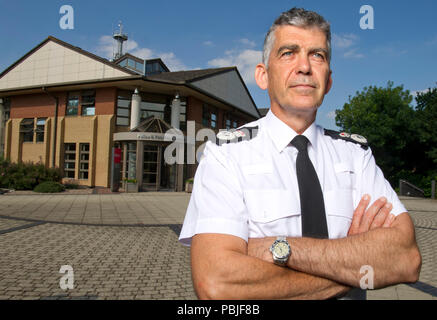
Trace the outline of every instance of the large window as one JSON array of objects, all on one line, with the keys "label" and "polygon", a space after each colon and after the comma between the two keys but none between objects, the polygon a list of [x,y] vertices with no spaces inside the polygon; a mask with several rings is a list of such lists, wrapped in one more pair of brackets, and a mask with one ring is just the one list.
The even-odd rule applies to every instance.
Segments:
[{"label": "large window", "polygon": [[[66,107],[66,116],[76,116],[80,114],[84,116],[89,116],[95,115],[95,90],[85,90],[81,92],[70,92],[68,95]],[[80,106],[81,110],[79,113],[79,107]]]},{"label": "large window", "polygon": [[77,92],[70,92],[68,96],[66,110],[66,115],[69,116],[73,116],[78,115],[79,101],[79,93]]},{"label": "large window", "polygon": [[182,97],[181,96],[180,109],[180,130],[185,131],[186,131],[186,98]]},{"label": "large window", "polygon": [[4,123],[2,124],[4,124],[9,120],[10,116],[10,98],[2,98],[3,100],[4,111],[4,115],[3,119]]},{"label": "large window", "polygon": [[211,128],[216,128],[217,126],[217,116],[215,112],[211,112]]},{"label": "large window", "polygon": [[129,126],[130,111],[131,99],[132,94],[129,92],[123,91],[119,91],[118,95],[117,104],[117,114],[116,125],[121,126]]},{"label": "large window", "polygon": [[79,168],[79,179],[88,179],[89,173],[89,143],[80,143],[80,149]]},{"label": "large window", "polygon": [[44,134],[45,130],[46,118],[39,118],[37,119],[36,128],[36,142],[44,142]]},{"label": "large window", "polygon": [[34,119],[32,118],[26,118],[22,120],[20,124],[20,133],[22,137],[22,141],[25,142],[33,142],[34,130]]},{"label": "large window", "polygon": [[223,117],[223,127],[227,129],[228,131],[231,127],[231,118],[229,113],[225,113]]},{"label": "large window", "polygon": [[[141,96],[142,100],[140,104],[140,122],[151,116],[153,116],[170,124],[171,120],[171,105],[173,98],[172,96],[168,96],[153,94],[148,94],[142,93]],[[131,98],[133,93],[128,91],[118,91],[117,108],[117,117],[116,124],[119,126],[129,126],[130,122]],[[186,97],[180,97],[180,130],[186,130]]]},{"label": "large window", "polygon": [[74,143],[65,143],[64,146],[64,177],[66,178],[70,178],[74,179],[75,177],[75,173],[76,153],[76,144]]},{"label": "large window", "polygon": [[95,115],[95,91],[93,90],[82,91],[81,104],[81,114],[86,116]]},{"label": "large window", "polygon": [[213,129],[217,128],[217,109],[212,106],[205,104],[203,105],[202,116],[202,124],[203,126],[213,128]]},{"label": "large window", "polygon": [[156,118],[160,118],[158,119],[164,120],[164,110],[166,106],[166,103],[165,103],[142,101],[141,104],[141,121],[153,115]]}]

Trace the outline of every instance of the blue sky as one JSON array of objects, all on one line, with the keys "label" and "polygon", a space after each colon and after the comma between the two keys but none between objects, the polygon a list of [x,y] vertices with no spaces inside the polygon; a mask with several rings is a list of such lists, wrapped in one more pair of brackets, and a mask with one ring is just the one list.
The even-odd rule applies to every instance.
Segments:
[{"label": "blue sky", "polygon": [[[244,1],[233,0],[209,1],[188,0],[180,1],[140,1],[128,0],[116,2],[112,0],[40,1],[0,1],[0,35],[2,39],[0,54],[0,71],[6,68],[50,35],[104,57],[111,58],[112,52],[111,34],[120,20],[129,36],[128,51],[144,58],[161,57],[172,71],[188,69],[217,67],[237,65],[258,108],[269,107],[267,92],[258,89],[253,79],[253,69],[260,58],[265,34],[276,17],[282,12],[296,6],[316,11],[324,16],[331,24],[333,55],[331,66],[333,73],[333,87],[319,110],[317,122],[327,128],[336,129],[333,110],[342,108],[350,96],[370,85],[385,86],[389,80],[413,92],[422,91],[437,84],[437,24],[436,20],[437,0],[398,1],[389,0],[379,1],[350,0],[316,1],[260,1],[256,0]],[[67,4],[74,8],[74,30],[64,30],[59,27],[60,7]],[[363,15],[359,13],[362,5],[371,5],[374,10],[374,30],[362,30],[359,23]]]}]

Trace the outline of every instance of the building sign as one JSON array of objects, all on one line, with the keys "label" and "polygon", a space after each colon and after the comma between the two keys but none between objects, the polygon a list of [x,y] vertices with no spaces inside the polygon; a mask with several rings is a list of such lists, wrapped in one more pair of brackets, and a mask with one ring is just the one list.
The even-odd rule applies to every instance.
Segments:
[{"label": "building sign", "polygon": [[121,148],[114,148],[114,163],[116,164],[120,164],[121,162]]},{"label": "building sign", "polygon": [[151,133],[146,132],[144,133],[138,133],[137,136],[137,140],[146,140],[151,141],[149,140],[156,141],[164,141],[164,134],[160,133],[155,133],[151,132]]}]

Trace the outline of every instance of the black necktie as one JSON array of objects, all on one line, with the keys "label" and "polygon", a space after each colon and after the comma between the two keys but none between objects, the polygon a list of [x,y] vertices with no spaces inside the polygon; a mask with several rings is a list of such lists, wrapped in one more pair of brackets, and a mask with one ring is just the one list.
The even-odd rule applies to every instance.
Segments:
[{"label": "black necktie", "polygon": [[296,168],[299,190],[301,207],[302,237],[323,238],[328,238],[328,234],[323,195],[316,171],[309,157],[307,147],[309,141],[304,135],[297,135],[290,143],[299,150],[296,161]]}]

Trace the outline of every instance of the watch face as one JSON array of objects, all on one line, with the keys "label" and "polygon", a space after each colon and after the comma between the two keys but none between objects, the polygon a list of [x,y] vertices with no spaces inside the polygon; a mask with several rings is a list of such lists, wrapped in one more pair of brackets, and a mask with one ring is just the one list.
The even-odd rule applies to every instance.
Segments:
[{"label": "watch face", "polygon": [[289,247],[285,242],[279,242],[274,246],[273,251],[274,255],[279,259],[287,257],[287,256],[289,253],[290,252]]}]

